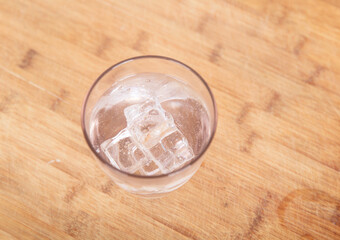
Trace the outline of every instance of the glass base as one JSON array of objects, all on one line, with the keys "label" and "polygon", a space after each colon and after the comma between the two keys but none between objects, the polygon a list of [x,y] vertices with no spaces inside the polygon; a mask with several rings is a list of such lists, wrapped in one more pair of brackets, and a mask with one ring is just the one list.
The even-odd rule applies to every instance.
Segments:
[{"label": "glass base", "polygon": [[194,173],[193,174],[188,176],[185,178],[181,179],[175,184],[174,184],[163,186],[146,187],[144,186],[139,188],[133,187],[130,185],[125,184],[121,183],[118,183],[113,180],[117,186],[132,194],[133,195],[144,198],[158,198],[162,197],[179,188],[189,181],[191,177],[192,177]]}]

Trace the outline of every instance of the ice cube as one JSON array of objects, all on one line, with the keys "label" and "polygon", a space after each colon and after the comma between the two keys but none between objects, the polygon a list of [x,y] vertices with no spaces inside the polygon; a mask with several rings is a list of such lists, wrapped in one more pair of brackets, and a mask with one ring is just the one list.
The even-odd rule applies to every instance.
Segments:
[{"label": "ice cube", "polygon": [[[193,152],[186,139],[176,126],[171,115],[164,110],[156,99],[152,98],[142,103],[132,105],[124,109],[124,113],[127,123],[127,128],[123,131],[129,138],[135,148],[127,150],[133,156],[131,157],[125,156],[125,152],[121,153],[119,157],[122,156],[134,162],[133,166],[138,166],[132,169],[137,170],[142,174],[147,175],[153,175],[160,172],[164,173],[168,173],[182,166],[191,160],[194,156]],[[121,162],[116,165],[121,165]],[[119,151],[122,151],[121,147]]]},{"label": "ice cube", "polygon": [[137,148],[133,155],[136,161],[139,162],[140,162],[140,166],[139,171],[144,175],[153,175],[159,173],[159,169],[157,165],[151,160],[147,158],[143,152],[139,149]]},{"label": "ice cube", "polygon": [[160,169],[162,173],[167,173],[173,170],[173,165],[175,161],[175,157],[172,152],[169,151],[165,149],[163,145],[160,142],[150,149],[149,150],[149,156],[155,163]]},{"label": "ice cube", "polygon": [[180,131],[176,131],[167,136],[162,139],[162,143],[165,147],[165,148],[169,149],[174,152],[183,147],[186,147],[188,144],[186,139]]},{"label": "ice cube", "polygon": [[151,99],[143,103],[132,105],[124,109],[124,114],[126,118],[127,122],[127,127],[133,138],[140,144],[144,147],[148,149],[154,146],[160,142],[161,138],[165,137],[173,132],[177,129],[175,125],[174,121],[171,115],[167,113],[155,99]]},{"label": "ice cube", "polygon": [[145,162],[143,162],[143,166],[141,166],[140,171],[142,174],[147,175],[155,175],[159,173],[160,173],[160,169],[159,169],[158,165],[156,165],[154,161],[150,160],[149,160]]},{"label": "ice cube", "polygon": [[194,155],[193,151],[184,135],[178,130],[163,138],[161,142],[165,149],[166,149],[172,152],[175,156],[176,157],[175,164],[174,168],[177,168],[183,165],[191,160],[194,156]]},{"label": "ice cube", "polygon": [[124,171],[131,173],[135,172],[140,166],[140,162],[136,160],[134,156],[138,148],[133,142],[129,132],[126,128],[122,130],[116,136],[103,142],[100,146],[101,149],[109,160],[113,166]]}]

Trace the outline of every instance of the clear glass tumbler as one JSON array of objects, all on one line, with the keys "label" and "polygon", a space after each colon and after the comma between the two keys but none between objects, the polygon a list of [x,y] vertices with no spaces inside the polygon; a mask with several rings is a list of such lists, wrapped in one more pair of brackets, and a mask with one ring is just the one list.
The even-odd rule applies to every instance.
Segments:
[{"label": "clear glass tumbler", "polygon": [[[212,93],[206,82],[195,70],[183,63],[167,57],[157,56],[139,56],[122,61],[114,65],[101,74],[91,87],[85,98],[82,109],[81,123],[84,136],[92,152],[102,168],[112,179],[117,185],[131,193],[137,194],[146,197],[157,197],[161,195],[172,191],[178,188],[188,181],[198,169],[203,161],[202,157],[211,143],[216,130],[217,120],[217,111],[215,101]],[[185,142],[189,144],[190,150],[193,154],[189,161],[177,168],[167,172],[159,172],[156,174],[148,175],[127,171],[123,168],[117,165],[112,163],[104,153],[105,149],[100,145],[103,140],[110,139],[116,135],[122,127],[117,128],[118,123],[128,124],[124,121],[125,108],[133,102],[137,103],[141,101],[139,94],[136,94],[129,88],[134,89],[134,83],[139,86],[145,86],[144,82],[139,85],[138,80],[128,82],[127,95],[121,95],[121,97],[127,96],[128,101],[132,101],[128,105],[110,109],[110,100],[103,101],[110,93],[117,90],[112,90],[112,86],[116,86],[116,89],[122,89],[119,85],[126,85],[124,79],[130,78],[135,76],[152,76],[156,76],[152,86],[157,86],[151,93],[158,94],[158,98],[163,99],[162,105],[166,109],[167,98],[171,98],[171,95],[181,96],[177,103],[172,101],[168,106],[172,113],[175,124],[181,121],[178,127],[186,138]],[[200,117],[199,109],[193,100],[189,100],[185,97],[187,93],[183,90],[187,88],[195,95],[192,99],[197,99],[204,107],[206,115]],[[191,103],[190,108],[182,110],[179,103]],[[200,138],[196,138],[189,135],[197,132],[203,133]],[[177,85],[177,80],[183,84],[183,88],[172,88]],[[92,117],[96,114],[99,116],[104,116],[103,120]],[[98,105],[102,105],[100,111],[96,110]],[[119,95],[114,101],[119,102]],[[96,125],[101,127],[94,131]],[[170,79],[176,79],[175,83]],[[122,145],[111,145],[118,147]],[[203,122],[207,123],[203,126]],[[146,80],[146,83],[151,80]]]}]

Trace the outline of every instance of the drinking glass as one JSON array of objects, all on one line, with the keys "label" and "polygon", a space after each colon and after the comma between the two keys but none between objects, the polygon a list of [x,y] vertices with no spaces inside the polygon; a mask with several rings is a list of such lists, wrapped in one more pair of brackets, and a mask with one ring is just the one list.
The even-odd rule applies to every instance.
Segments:
[{"label": "drinking glass", "polygon": [[[217,111],[215,101],[212,93],[209,87],[205,81],[197,72],[187,65],[179,61],[167,57],[150,55],[148,56],[141,56],[127,59],[116,64],[109,68],[98,77],[89,90],[85,98],[82,109],[81,120],[82,130],[87,143],[99,164],[107,175],[120,187],[131,193],[140,195],[144,197],[157,197],[172,191],[180,187],[188,181],[195,173],[199,168],[203,160],[203,155],[206,151],[211,143],[216,130],[217,120]],[[188,164],[171,172],[164,174],[147,176],[129,173],[114,166],[102,155],[96,149],[90,135],[91,121],[91,114],[97,102],[114,83],[129,76],[137,75],[142,73],[152,73],[168,75],[180,80],[190,87],[196,94],[205,107],[209,118],[208,128],[209,128],[208,134],[202,142],[200,150]],[[107,126],[108,131],[115,126]]]}]

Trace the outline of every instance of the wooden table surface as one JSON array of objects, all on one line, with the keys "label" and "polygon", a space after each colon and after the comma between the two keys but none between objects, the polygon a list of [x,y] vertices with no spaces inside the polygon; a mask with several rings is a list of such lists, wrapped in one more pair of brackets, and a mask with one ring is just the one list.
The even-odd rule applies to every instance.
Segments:
[{"label": "wooden table surface", "polygon": [[[340,2],[336,0],[304,0],[288,1],[252,0],[248,1],[232,0],[115,1],[111,0],[78,1],[58,0],[0,0],[0,239],[271,239],[340,239]],[[111,65],[126,58],[146,54],[164,55],[183,61],[198,71],[210,85],[217,101],[219,116],[217,133],[201,168],[185,186],[163,198],[151,200],[143,199],[127,194],[114,185],[98,166],[84,140],[80,125],[81,102],[89,88],[98,75]]]}]

